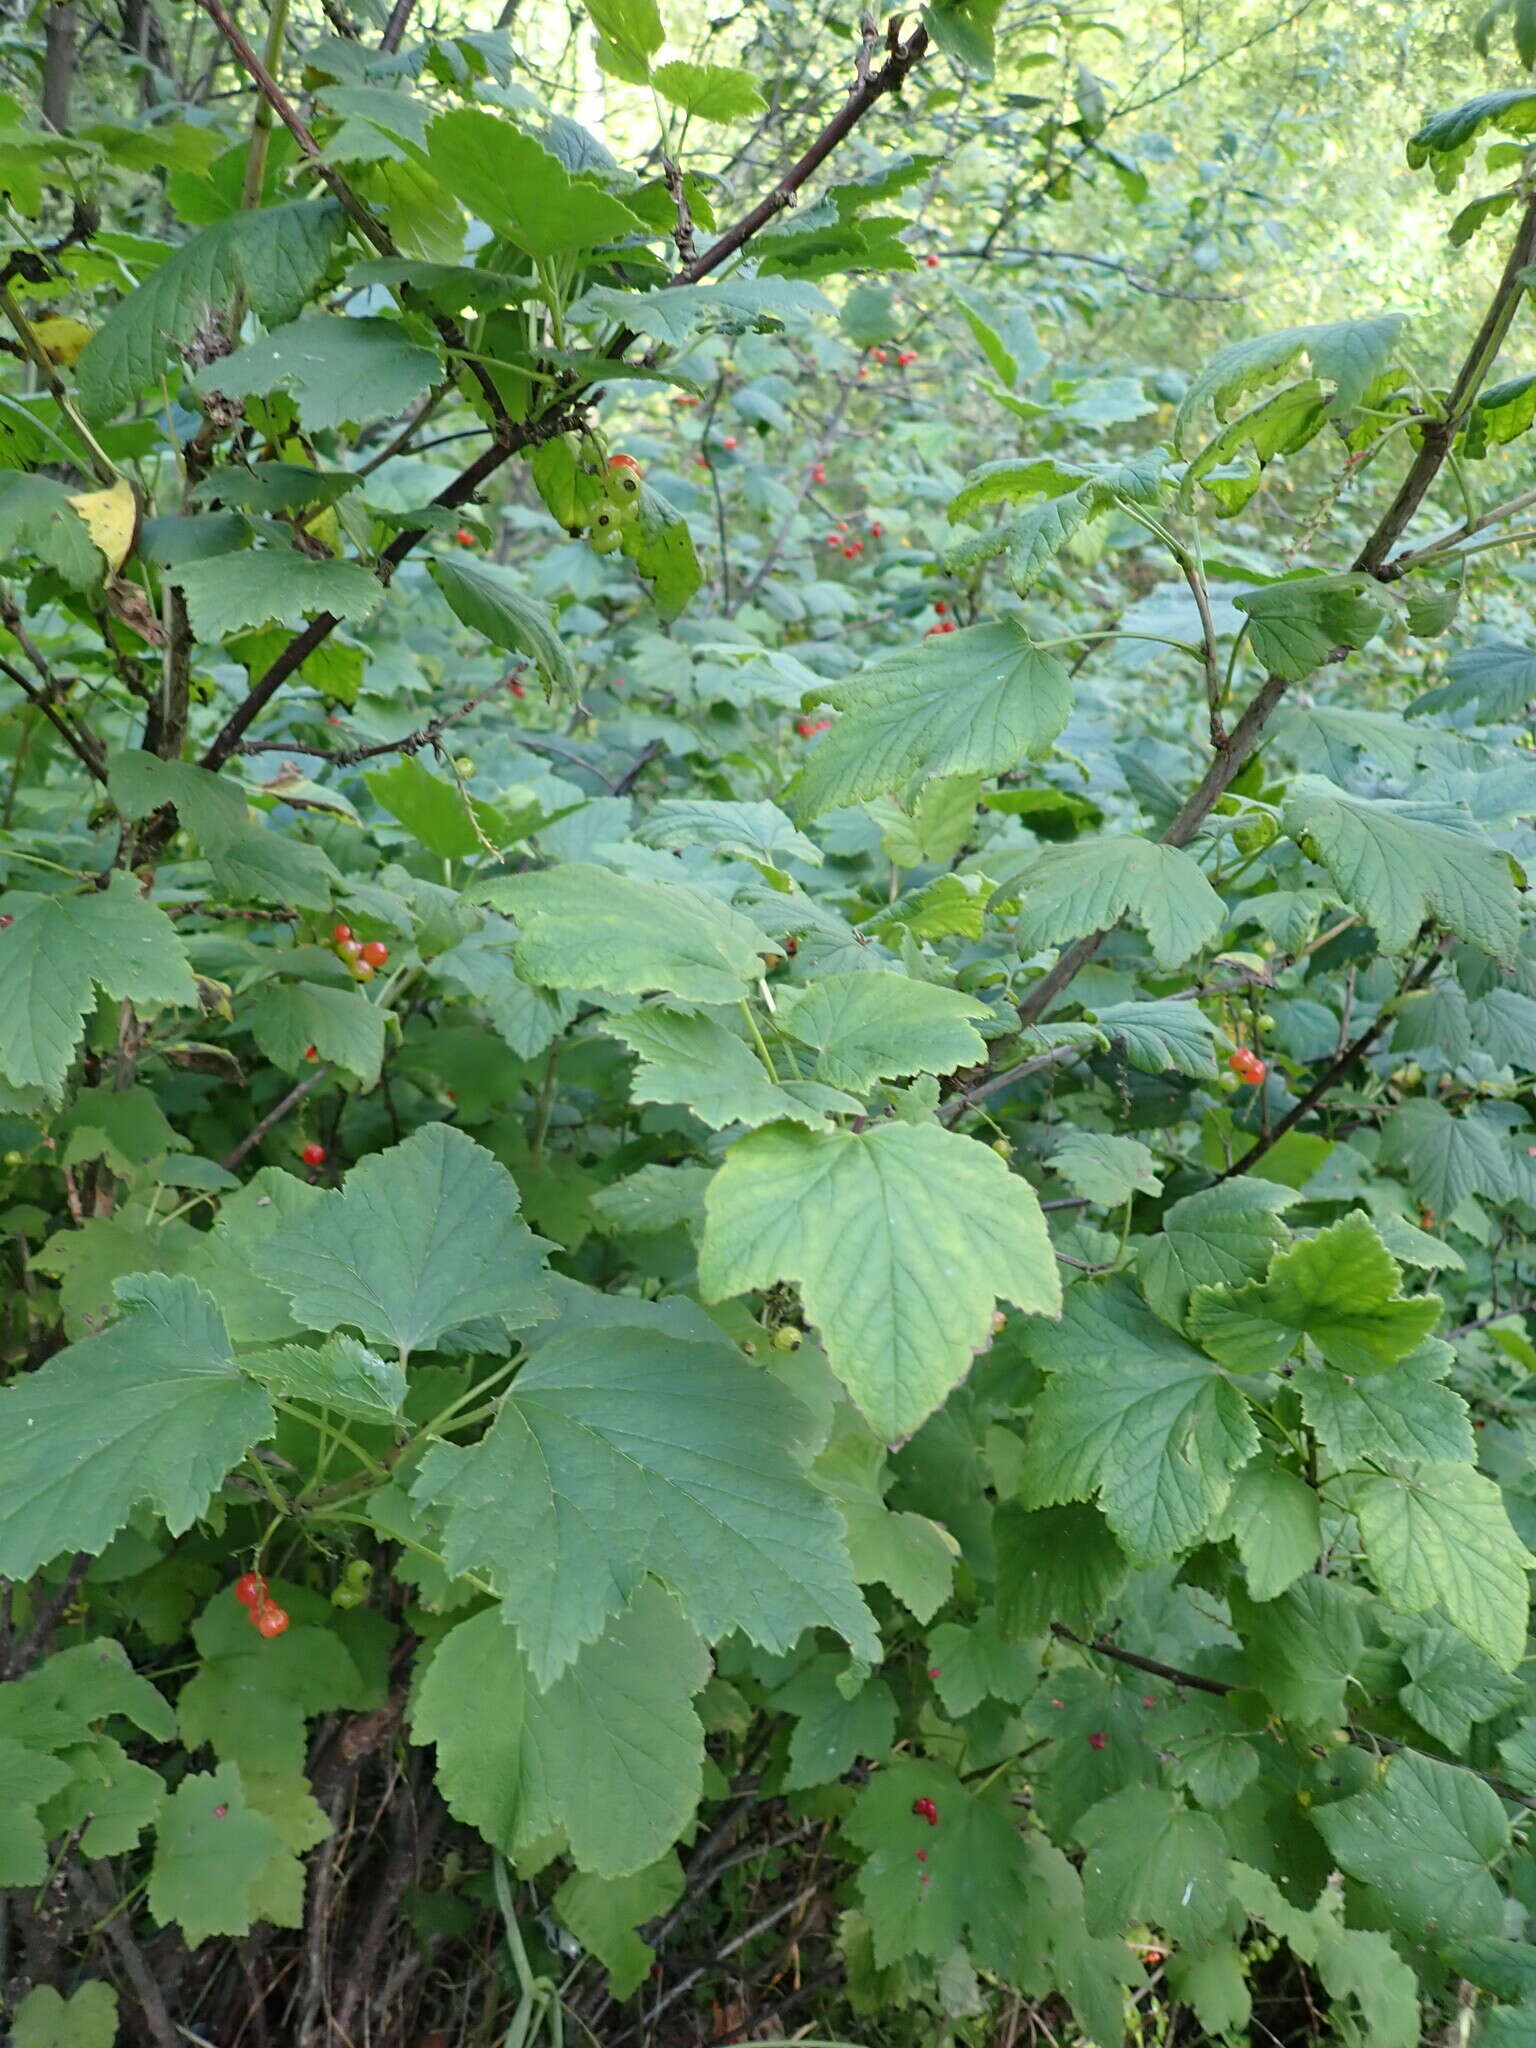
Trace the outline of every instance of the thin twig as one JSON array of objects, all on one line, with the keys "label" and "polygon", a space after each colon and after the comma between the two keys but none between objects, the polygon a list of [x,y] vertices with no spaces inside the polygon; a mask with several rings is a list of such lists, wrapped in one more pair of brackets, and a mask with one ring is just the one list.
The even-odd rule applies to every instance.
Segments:
[{"label": "thin twig", "polygon": [[352,748],[330,749],[294,742],[244,741],[233,749],[234,754],[251,755],[275,752],[321,759],[335,766],[346,767],[391,753],[413,754],[436,743],[444,733],[470,715],[473,710],[500,691],[502,682],[474,695],[450,712],[441,714],[417,730],[401,738]]},{"label": "thin twig", "polygon": [[228,1171],[239,1165],[276,1125],[280,1122],[314,1089],[330,1075],[333,1069],[330,1063],[321,1063],[314,1072],[295,1085],[231,1150],[220,1163]]},{"label": "thin twig", "polygon": [[55,1626],[76,1595],[92,1560],[86,1552],[79,1552],[73,1559],[61,1583],[37,1611],[28,1633],[4,1662],[4,1677],[14,1681],[24,1675],[38,1659],[48,1642]]},{"label": "thin twig", "polygon": [[1401,983],[1395,997],[1380,1010],[1369,1026],[1344,1047],[1309,1089],[1273,1127],[1262,1135],[1250,1150],[1216,1177],[1218,1182],[1246,1173],[1318,1105],[1346,1070],[1364,1055],[1392,1024],[1402,998],[1418,989],[1430,978],[1442,955],[1438,945],[1411,975]]},{"label": "thin twig", "polygon": [[17,686],[35,709],[48,719],[95,780],[105,784],[107,779],[104,754],[96,737],[86,729],[74,726],[55,705],[47,692],[37,690],[19,670],[7,660],[0,658],[0,673]]},{"label": "thin twig", "polygon": [[114,1911],[103,1889],[84,1865],[77,1862],[69,1875],[69,1884],[114,1950],[137,1995],[145,2026],[158,2048],[179,2048],[178,2031],[171,2020],[160,1986],[122,1914]]}]

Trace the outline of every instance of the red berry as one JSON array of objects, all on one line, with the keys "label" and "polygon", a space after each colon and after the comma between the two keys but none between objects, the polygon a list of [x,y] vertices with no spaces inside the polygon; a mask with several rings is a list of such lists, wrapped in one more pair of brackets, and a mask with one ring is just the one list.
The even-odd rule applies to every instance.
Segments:
[{"label": "red berry", "polygon": [[826,476],[824,465],[818,463],[813,466],[811,474],[812,481],[817,484],[825,484]]},{"label": "red berry", "polygon": [[267,1590],[267,1582],[260,1574],[248,1573],[238,1579],[234,1588],[235,1597],[244,1606],[251,1608],[256,1607],[264,1600]]},{"label": "red berry", "polygon": [[252,1613],[255,1625],[264,1638],[272,1639],[286,1631],[289,1625],[289,1616],[285,1610],[273,1603],[266,1603]]},{"label": "red berry", "polygon": [[350,926],[344,923],[338,923],[333,927],[332,936],[333,942],[339,945],[351,939],[353,935]]},{"label": "red berry", "polygon": [[870,535],[874,538],[879,538],[883,536],[884,529],[882,525],[876,522],[871,524],[869,528]]},{"label": "red berry", "polygon": [[608,457],[608,465],[610,469],[624,468],[640,472],[641,466],[634,456],[625,452],[621,452]]},{"label": "red berry", "polygon": [[1244,1048],[1238,1048],[1229,1056],[1227,1064],[1230,1070],[1241,1077],[1245,1077],[1252,1055]]},{"label": "red berry", "polygon": [[908,350],[900,353],[897,359],[899,367],[905,368],[917,360],[917,351]]},{"label": "red berry", "polygon": [[1096,1751],[1103,1751],[1107,1745],[1107,1735],[1102,1732],[1093,1732],[1087,1738],[1090,1748]]},{"label": "red berry", "polygon": [[0,917],[0,929],[10,928],[14,922],[14,917],[8,913]]},{"label": "red berry", "polygon": [[455,537],[457,544],[463,547],[474,546],[475,536],[471,530],[465,527],[460,527],[457,531]]},{"label": "red berry", "polygon": [[911,1810],[914,1815],[923,1819],[931,1826],[938,1826],[939,1816],[935,1802],[931,1797],[923,1796],[915,1800]]},{"label": "red berry", "polygon": [[1254,1085],[1258,1085],[1265,1079],[1267,1072],[1267,1064],[1261,1059],[1251,1055],[1245,1077]]},{"label": "red berry", "polygon": [[342,723],[341,718],[334,714],[329,714],[326,721],[330,726],[339,727]]},{"label": "red berry", "polygon": [[1155,1708],[1158,1704],[1157,1696],[1151,1695],[1142,1696],[1142,1705],[1147,1708]]},{"label": "red berry", "polygon": [[307,1061],[314,1061],[318,1059],[317,1046],[311,1045],[306,1047],[304,1056]]},{"label": "red berry", "polygon": [[935,268],[939,266],[940,259],[937,254],[930,253],[924,259],[926,267]]},{"label": "red berry", "polygon": [[798,940],[793,936],[787,936],[784,942],[784,950],[787,956],[794,957],[798,951]]},{"label": "red berry", "polygon": [[388,947],[383,942],[375,940],[364,943],[360,950],[360,960],[376,968],[385,964],[389,957]]},{"label": "red berry", "polygon": [[925,1863],[928,1859],[928,1852],[920,1849],[915,1852],[915,1860]]},{"label": "red berry", "polygon": [[710,466],[705,456],[699,454],[695,456],[695,465],[706,469]]},{"label": "red berry", "polygon": [[312,1168],[316,1168],[324,1164],[327,1156],[325,1148],[318,1143],[312,1142],[303,1147],[300,1155],[304,1164]]},{"label": "red berry", "polygon": [[888,361],[887,352],[883,349],[876,348],[872,352],[874,360],[879,364],[884,364]]},{"label": "red berry", "polygon": [[830,728],[831,719],[815,720],[803,718],[796,721],[795,730],[800,736],[808,738]]},{"label": "red berry", "polygon": [[507,685],[509,693],[518,699],[523,699],[526,694],[524,686],[513,680]]},{"label": "red berry", "polygon": [[940,630],[945,633],[951,633],[958,630],[956,621],[952,618],[945,620],[942,624]]},{"label": "red berry", "polygon": [[932,1680],[937,1679],[940,1675],[941,1667],[928,1667],[927,1676]]},{"label": "red berry", "polygon": [[859,551],[858,544],[843,546],[842,552],[845,559],[854,559]]},{"label": "red berry", "polygon": [[723,438],[721,446],[726,450],[730,451],[734,450],[738,445],[736,436],[728,436]]}]

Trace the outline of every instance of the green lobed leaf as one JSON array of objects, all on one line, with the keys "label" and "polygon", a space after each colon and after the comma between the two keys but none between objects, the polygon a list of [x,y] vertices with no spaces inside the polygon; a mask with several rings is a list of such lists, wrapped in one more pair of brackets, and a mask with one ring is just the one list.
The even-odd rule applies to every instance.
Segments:
[{"label": "green lobed leaf", "polygon": [[1346,1374],[1378,1374],[1418,1348],[1438,1323],[1444,1305],[1437,1295],[1403,1297],[1400,1270],[1364,1212],[1356,1210],[1332,1226],[1274,1255],[1266,1277],[1238,1287],[1198,1287],[1192,1295],[1189,1329],[1210,1352],[1239,1373],[1270,1371],[1308,1339],[1327,1362]]},{"label": "green lobed leaf", "polygon": [[272,1866],[289,1856],[276,1823],[248,1806],[238,1768],[226,1764],[213,1773],[188,1775],[165,1802],[159,1821],[148,1892],[149,1910],[162,1925],[176,1924],[190,1947],[213,1936],[245,1934],[261,1912],[258,1901],[262,1888],[270,1883]]},{"label": "green lobed leaf", "polygon": [[1497,1796],[1473,1773],[1410,1751],[1389,1758],[1381,1782],[1359,1793],[1316,1810],[1315,1821],[1342,1869],[1369,1885],[1393,1924],[1412,1937],[1435,1946],[1497,1934],[1503,1925],[1503,1901],[1490,1869],[1509,1845],[1509,1827]]},{"label": "green lobed leaf", "polygon": [[797,1081],[784,1086],[770,1080],[758,1054],[719,1017],[653,1008],[605,1019],[602,1029],[637,1055],[640,1063],[629,1087],[633,1102],[680,1102],[712,1130],[738,1124],[753,1128],[784,1118],[818,1129],[826,1126],[826,1111],[858,1113],[858,1101],[821,1083]]},{"label": "green lobed leaf", "polygon": [[1073,698],[1068,672],[1054,656],[1036,649],[1019,625],[1007,622],[961,629],[882,656],[845,681],[810,692],[807,700],[829,704],[841,716],[805,760],[790,789],[795,813],[802,821],[839,806],[941,776],[1001,773],[1046,752],[1067,721]]},{"label": "green lobed leaf", "polygon": [[1267,1270],[1276,1251],[1290,1239],[1281,1214],[1298,1199],[1296,1191],[1254,1178],[1240,1177],[1178,1200],[1164,1211],[1160,1231],[1140,1244],[1137,1261],[1138,1276],[1149,1303],[1168,1323],[1182,1325],[1191,1294],[1198,1288],[1236,1285]]},{"label": "green lobed leaf", "polygon": [[997,1510],[993,1528],[997,1573],[996,1594],[998,1622],[1004,1634],[1015,1641],[1043,1634],[1054,1621],[1082,1634],[1093,1631],[1129,1576],[1129,1562],[1098,1508],[1074,1503],[1035,1509],[1004,1501]]},{"label": "green lobed leaf", "polygon": [[1111,1528],[1134,1563],[1153,1564],[1192,1547],[1228,1500],[1234,1476],[1258,1449],[1258,1433],[1243,1396],[1224,1374],[1156,1319],[1124,1279],[1082,1284],[1069,1291],[1061,1324],[1032,1333],[1032,1353],[1051,1376],[1036,1403],[1022,1490],[1025,1504],[1038,1507],[1097,1498]]},{"label": "green lobed leaf", "polygon": [[1335,386],[1335,410],[1346,411],[1359,404],[1368,386],[1388,366],[1403,324],[1403,315],[1385,314],[1366,319],[1321,323],[1295,327],[1231,344],[1219,351],[1191,382],[1181,401],[1174,429],[1175,446],[1182,447],[1187,425],[1207,402],[1222,418],[1236,400],[1274,380],[1304,353],[1317,376]]},{"label": "green lobed leaf", "polygon": [[13,2048],[112,2048],[118,2037],[118,1999],[113,1986],[99,1980],[89,1980],[78,1985],[67,1998],[49,1985],[37,1985],[21,1999],[15,2010],[12,2031]]},{"label": "green lobed leaf", "polygon": [[542,1694],[533,1687],[513,1632],[493,1609],[458,1624],[439,1642],[418,1685],[411,1717],[412,1739],[436,1745],[438,1782],[451,1812],[513,1858],[558,1830],[565,1834],[576,1869],[619,1878],[644,1868],[666,1852],[692,1816],[702,1788],[703,1733],[691,1701],[708,1679],[708,1656],[669,1598],[649,1586],[598,1641],[587,1646],[564,1676]]},{"label": "green lobed leaf", "polygon": [[431,573],[452,611],[461,622],[501,650],[527,656],[549,689],[574,692],[575,676],[571,657],[555,628],[547,607],[529,596],[520,577],[513,570],[470,556],[438,556],[432,558]]},{"label": "green lobed leaf", "polygon": [[480,1572],[502,1594],[502,1614],[516,1633],[534,1685],[547,1690],[651,1573],[671,1589],[692,1626],[709,1642],[736,1628],[771,1651],[787,1650],[805,1629],[828,1626],[844,1636],[857,1656],[875,1662],[880,1650],[871,1615],[855,1589],[837,1513],[807,1480],[794,1455],[807,1418],[787,1391],[725,1343],[683,1342],[658,1330],[620,1324],[548,1338],[521,1371],[488,1434],[472,1447],[436,1446],[421,1462],[413,1497],[439,1509],[450,1570]]},{"label": "green lobed leaf", "polygon": [[401,414],[409,410],[444,374],[438,353],[411,340],[398,321],[375,317],[338,317],[312,313],[277,328],[206,367],[193,381],[199,390],[232,398],[268,397],[279,390],[291,399],[307,429],[315,433]]},{"label": "green lobed leaf", "polygon": [[172,253],[107,316],[76,365],[75,391],[88,418],[108,419],[156,384],[167,361],[194,340],[211,307],[228,303],[242,290],[256,315],[270,327],[295,318],[325,274],[347,222],[337,201],[305,200],[237,213],[208,227]]},{"label": "green lobed leaf", "polygon": [[197,992],[182,943],[164,912],[144,900],[135,877],[114,871],[106,889],[77,896],[45,896],[17,891],[0,896],[0,977],[0,1076],[18,1086],[39,1086],[55,1097],[61,1090],[96,987],[138,1006],[161,1004],[196,1006]]},{"label": "green lobed leaf", "polygon": [[1182,850],[1146,838],[1088,838],[1041,850],[1016,871],[1006,888],[1021,895],[1016,937],[1023,957],[1114,926],[1128,914],[1143,926],[1159,967],[1176,967],[1210,942],[1226,923],[1226,909],[1192,857]]},{"label": "green lobed leaf", "polygon": [[480,1317],[509,1316],[528,1323],[551,1311],[543,1273],[542,1243],[520,1218],[517,1185],[489,1152],[448,1125],[433,1123],[351,1169],[340,1190],[325,1192],[308,1208],[301,1225],[284,1226],[255,1247],[252,1262],[257,1274],[288,1297],[302,1326],[323,1333],[346,1327],[405,1354],[430,1347],[451,1329]]},{"label": "green lobed leaf", "polygon": [[1350,796],[1322,777],[1302,776],[1296,783],[1282,813],[1285,831],[1310,843],[1344,901],[1374,927],[1382,948],[1389,953],[1405,952],[1430,917],[1501,960],[1511,959],[1519,939],[1519,908],[1507,855],[1484,836],[1465,810],[1455,805]]},{"label": "green lobed leaf", "polygon": [[1226,1842],[1219,1825],[1208,1816],[1189,1811],[1173,1794],[1151,1786],[1132,1786],[1091,1809],[1075,1830],[1085,1849],[1083,1879],[1086,1922],[1090,1932],[1101,1935],[1118,1932],[1135,1922],[1149,1922],[1179,1941],[1198,1948],[1210,1939],[1225,1919],[1228,1897]]},{"label": "green lobed leaf", "polygon": [[989,1336],[993,1303],[999,1294],[1030,1314],[1055,1315],[1060,1308],[1060,1286],[1049,1241],[1034,1193],[989,1148],[936,1127],[884,1122],[860,1132],[807,1132],[785,1124],[771,1125],[736,1142],[708,1191],[698,1279],[706,1301],[789,1279],[799,1282],[808,1320],[820,1330],[831,1365],[877,1432],[888,1440],[908,1434],[943,1401]]},{"label": "green lobed leaf", "polygon": [[833,1088],[862,1094],[877,1082],[922,1073],[942,1075],[986,1060],[986,1043],[973,1026],[991,1013],[984,1004],[953,989],[880,970],[827,976],[781,1001],[775,1018],[783,1033],[814,1052],[813,1078]]},{"label": "green lobed leaf", "polygon": [[63,1551],[101,1552],[139,1503],[150,1503],[178,1535],[202,1514],[228,1471],[275,1426],[270,1399],[236,1364],[215,1303],[189,1280],[146,1274],[117,1283],[125,1314],[117,1324],[66,1349],[0,1394],[0,1574],[22,1581]]},{"label": "green lobed leaf", "polygon": [[476,888],[475,897],[514,916],[523,932],[516,958],[529,979],[546,987],[637,994],[660,991],[700,1004],[738,1002],[761,973],[768,943],[747,919],[718,898],[682,884],[630,878],[590,863],[572,862],[545,871],[495,879]]},{"label": "green lobed leaf", "polygon": [[1351,1481],[1351,1497],[1364,1545],[1367,1566],[1381,1593],[1394,1605],[1411,1614],[1437,1608],[1505,1670],[1513,1670],[1524,1656],[1528,1623],[1528,1573],[1532,1560],[1510,1523],[1498,1486],[1469,1465],[1435,1464]]},{"label": "green lobed leaf", "polygon": [[427,129],[427,157],[432,171],[448,191],[516,246],[539,258],[553,257],[648,233],[642,219],[590,177],[573,177],[551,151],[507,117],[482,108],[466,107],[438,115]]}]

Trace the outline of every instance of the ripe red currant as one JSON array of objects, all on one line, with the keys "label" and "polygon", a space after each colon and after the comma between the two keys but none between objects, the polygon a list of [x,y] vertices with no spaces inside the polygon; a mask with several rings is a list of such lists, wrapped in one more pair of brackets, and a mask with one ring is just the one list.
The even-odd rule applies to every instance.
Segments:
[{"label": "ripe red currant", "polygon": [[273,1603],[266,1603],[253,1611],[254,1624],[264,1638],[273,1639],[287,1630],[290,1618],[285,1610]]},{"label": "ripe red currant", "polygon": [[340,945],[352,939],[353,934],[350,926],[344,923],[338,923],[333,927],[332,939],[335,944]]},{"label": "ripe red currant", "polygon": [[245,1607],[254,1608],[264,1600],[267,1590],[267,1582],[261,1575],[254,1573],[246,1573],[238,1579],[234,1588],[235,1597]]},{"label": "ripe red currant", "polygon": [[367,964],[376,968],[385,964],[389,957],[388,947],[381,941],[374,940],[364,943],[360,950],[360,959]]},{"label": "ripe red currant", "polygon": [[923,1819],[931,1826],[938,1826],[939,1816],[935,1802],[931,1797],[923,1796],[915,1800],[911,1809],[914,1815]]},{"label": "ripe red currant", "polygon": [[312,1168],[317,1168],[324,1164],[327,1156],[325,1148],[318,1143],[310,1142],[303,1147],[300,1155],[304,1164]]}]

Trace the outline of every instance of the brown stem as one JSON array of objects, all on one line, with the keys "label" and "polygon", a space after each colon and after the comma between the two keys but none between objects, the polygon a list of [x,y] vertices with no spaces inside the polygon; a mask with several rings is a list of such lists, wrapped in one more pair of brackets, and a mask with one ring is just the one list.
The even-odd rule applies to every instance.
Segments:
[{"label": "brown stem", "polygon": [[58,133],[68,129],[75,68],[76,7],[73,0],[54,0],[44,18],[44,37],[45,49],[41,101],[41,111],[44,124]]},{"label": "brown stem", "polygon": [[1536,198],[1528,200],[1504,268],[1477,335],[1463,363],[1441,417],[1424,427],[1419,451],[1396,494],[1356,558],[1354,568],[1375,575],[1381,571],[1392,548],[1415,514],[1448,456],[1456,434],[1494,363],[1526,289],[1525,273],[1536,258]]},{"label": "brown stem", "polygon": [[[796,194],[878,100],[898,88],[930,47],[926,29],[917,27],[904,47],[897,42],[894,20],[888,36],[890,55],[879,71],[862,75],[843,107],[775,188],[706,251],[668,280],[669,286],[693,283],[715,270],[796,199]],[[368,238],[383,237],[384,253],[394,252],[388,235],[322,159],[313,138],[219,0],[199,0],[304,152],[350,212],[357,208],[369,221]],[[206,769],[221,769],[250,725],[285,682],[333,631],[340,620],[325,612],[294,638],[227,720],[199,763]],[[508,424],[498,393],[494,405],[499,427],[495,443],[437,496],[436,503],[452,507],[465,503],[513,455],[565,429],[573,396],[532,423]],[[408,529],[397,535],[380,561],[382,581],[425,536],[424,529]],[[617,359],[636,337],[623,329],[608,345],[607,354]]]},{"label": "brown stem", "polygon": [[60,1618],[77,1593],[91,1562],[89,1555],[82,1551],[74,1557],[62,1582],[37,1611],[28,1632],[7,1659],[3,1673],[7,1680],[19,1679],[37,1662]]},{"label": "brown stem", "polygon": [[381,52],[392,54],[398,50],[415,5],[415,0],[396,0],[379,45]]},{"label": "brown stem", "polygon": [[17,686],[32,705],[47,718],[94,779],[103,783],[107,780],[104,754],[96,737],[84,728],[77,728],[53,703],[47,693],[36,690],[10,662],[0,658],[0,673]]},{"label": "brown stem", "polygon": [[[350,766],[391,753],[413,754],[436,743],[444,734],[502,688],[502,681],[488,689],[477,693],[452,711],[438,716],[414,732],[399,739],[350,748],[332,749],[285,741],[280,750],[284,753],[320,759],[337,766]],[[237,754],[270,752],[274,749],[264,742],[240,742],[232,751]],[[517,665],[510,673],[520,673],[523,665]]]},{"label": "brown stem", "polygon": [[[1058,1639],[1180,1687],[1223,1698],[1240,1689],[1235,1685],[1169,1666],[1124,1649],[1103,1637],[1086,1640],[1061,1624],[1051,1624],[1051,1631]],[[1414,1745],[1352,1725],[1345,1728],[1351,1744],[1367,1750],[1392,1754],[1403,1752],[1416,1753]],[[1531,1811],[1536,1811],[1536,1801],[1496,1776],[1464,1763],[1454,1767],[1466,1770],[1491,1787],[1499,1797]]]},{"label": "brown stem", "polygon": [[291,1089],[231,1150],[220,1163],[227,1170],[233,1170],[264,1138],[280,1122],[315,1088],[331,1074],[332,1066],[325,1062]]},{"label": "brown stem", "polygon": [[[1530,201],[1492,301],[1459,373],[1442,420],[1425,429],[1425,440],[1401,487],[1356,558],[1355,569],[1376,574],[1449,455],[1452,440],[1497,354],[1525,288],[1524,271],[1536,258],[1536,200]],[[1290,686],[1286,678],[1269,675],[1224,743],[1214,749],[1212,760],[1199,785],[1162,836],[1163,843],[1181,847],[1187,845],[1255,751],[1271,716]],[[1109,932],[1103,930],[1085,936],[1066,949],[1019,1004],[1019,1020],[1026,1025],[1039,1019],[1096,953]],[[1339,649],[1332,658],[1341,660],[1347,650]]]},{"label": "brown stem", "polygon": [[125,1923],[125,1914],[114,1909],[108,1895],[84,1865],[76,1863],[68,1883],[116,1953],[119,1962],[136,1993],[146,2029],[158,2048],[180,2048],[179,2034],[170,2017],[163,1994],[143,1951]]},{"label": "brown stem", "polygon": [[721,266],[776,216],[794,203],[797,193],[880,98],[898,89],[930,48],[927,29],[919,25],[903,47],[896,39],[900,17],[895,17],[889,30],[887,59],[877,72],[861,66],[863,73],[849,93],[847,102],[801,157],[765,197],[704,252],[682,268],[671,282],[678,284],[695,283]]},{"label": "brown stem", "polygon": [[[280,688],[341,622],[334,614],[322,613],[287,645],[228,718],[202,758],[200,766],[215,772],[229,759],[246,730]],[[514,453],[540,438],[540,431],[530,426],[513,432],[486,450],[437,496],[436,503],[454,508],[468,501],[482,485]],[[379,574],[386,584],[393,570],[425,535],[424,528],[399,532],[380,558]]]},{"label": "brown stem", "polygon": [[1397,1003],[1428,981],[1442,954],[1438,945],[1413,973],[1402,982],[1393,1001],[1381,1010],[1371,1024],[1340,1052],[1314,1084],[1271,1129],[1264,1133],[1248,1152],[1217,1177],[1218,1183],[1247,1172],[1320,1103],[1341,1076],[1374,1045],[1394,1020]]},{"label": "brown stem", "polygon": [[[356,194],[338,170],[326,160],[310,130],[289,101],[265,63],[239,29],[220,0],[198,0],[267,102],[290,132],[307,161],[341,205],[363,237],[381,257],[396,257],[399,252],[387,229]],[[478,385],[494,420],[504,427],[509,417],[495,380],[481,363],[466,360],[465,367]],[[427,309],[429,318],[449,350],[463,354],[466,339],[454,321]]]}]

